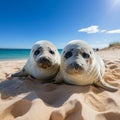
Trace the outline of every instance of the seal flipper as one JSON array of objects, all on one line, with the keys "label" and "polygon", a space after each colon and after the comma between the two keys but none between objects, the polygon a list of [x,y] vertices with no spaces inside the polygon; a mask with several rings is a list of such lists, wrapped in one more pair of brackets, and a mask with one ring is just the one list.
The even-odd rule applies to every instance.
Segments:
[{"label": "seal flipper", "polygon": [[25,69],[24,66],[21,70],[11,75],[11,77],[23,77],[28,76],[28,74]]},{"label": "seal flipper", "polygon": [[99,80],[94,82],[94,84],[103,88],[106,90],[111,91],[109,92],[114,92],[118,90],[118,88],[111,85],[104,81],[105,80],[100,77],[100,79]]}]

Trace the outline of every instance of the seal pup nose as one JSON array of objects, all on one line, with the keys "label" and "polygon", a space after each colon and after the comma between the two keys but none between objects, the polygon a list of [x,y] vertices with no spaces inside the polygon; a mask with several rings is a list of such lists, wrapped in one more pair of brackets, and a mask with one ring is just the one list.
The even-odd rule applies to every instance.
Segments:
[{"label": "seal pup nose", "polygon": [[74,68],[76,70],[82,70],[82,66],[75,62],[70,64],[71,68]]},{"label": "seal pup nose", "polygon": [[48,59],[50,58],[42,57],[41,57],[38,62],[42,68],[46,69],[47,68],[52,66],[52,64],[50,60]]},{"label": "seal pup nose", "polygon": [[39,60],[40,63],[49,63],[50,61],[45,57],[41,57]]},{"label": "seal pup nose", "polygon": [[74,63],[74,67],[76,70],[79,69],[80,66],[78,65],[80,64]]}]

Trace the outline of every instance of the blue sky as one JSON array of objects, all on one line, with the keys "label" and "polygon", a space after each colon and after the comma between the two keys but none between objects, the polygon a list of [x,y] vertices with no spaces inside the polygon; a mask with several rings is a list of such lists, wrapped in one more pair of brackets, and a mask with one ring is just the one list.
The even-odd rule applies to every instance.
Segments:
[{"label": "blue sky", "polygon": [[107,46],[110,42],[119,41],[120,41],[120,0],[0,0],[0,48],[31,48],[34,43],[39,40],[48,40],[52,42],[59,48],[63,48],[69,40],[78,39],[84,40],[87,42],[93,47],[103,47]]}]

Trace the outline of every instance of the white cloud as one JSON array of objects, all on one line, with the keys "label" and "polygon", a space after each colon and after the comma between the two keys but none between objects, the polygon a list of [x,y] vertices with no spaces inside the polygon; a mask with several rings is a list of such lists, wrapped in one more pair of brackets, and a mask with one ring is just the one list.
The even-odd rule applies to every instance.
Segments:
[{"label": "white cloud", "polygon": [[93,25],[95,26],[90,26],[85,28],[79,29],[78,32],[85,32],[89,34],[97,33],[101,33],[112,34],[120,34],[120,29],[108,30],[103,29],[99,29],[99,26],[97,25]]},{"label": "white cloud", "polygon": [[99,31],[98,27],[100,26],[98,26],[94,25],[96,26],[92,26],[85,28],[79,29],[78,32],[85,32],[89,34],[100,32]]},{"label": "white cloud", "polygon": [[120,29],[116,29],[114,30],[106,31],[106,33],[111,34],[120,34]]},{"label": "white cloud", "polygon": [[104,30],[100,30],[101,33],[102,31],[102,33],[107,31],[103,29]]}]

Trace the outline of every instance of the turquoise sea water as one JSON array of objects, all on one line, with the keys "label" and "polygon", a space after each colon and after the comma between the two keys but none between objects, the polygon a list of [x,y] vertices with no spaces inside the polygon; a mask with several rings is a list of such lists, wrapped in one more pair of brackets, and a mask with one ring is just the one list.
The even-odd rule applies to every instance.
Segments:
[{"label": "turquoise sea water", "polygon": [[[0,49],[0,60],[12,60],[23,59],[27,59],[28,58],[30,53],[30,49]],[[62,49],[59,49],[58,50],[61,54]]]}]

